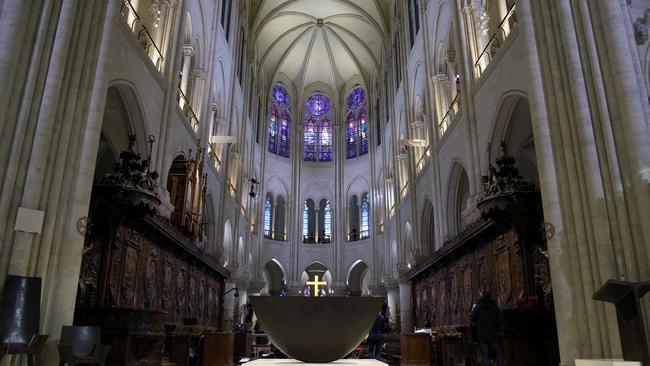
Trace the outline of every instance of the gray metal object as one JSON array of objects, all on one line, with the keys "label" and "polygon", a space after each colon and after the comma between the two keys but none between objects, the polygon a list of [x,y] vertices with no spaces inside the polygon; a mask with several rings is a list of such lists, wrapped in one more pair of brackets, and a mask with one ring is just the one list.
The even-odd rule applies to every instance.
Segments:
[{"label": "gray metal object", "polygon": [[610,279],[593,295],[593,299],[613,303],[616,309],[623,356],[626,361],[640,361],[645,366],[650,366],[650,346],[644,320],[643,313],[640,302],[640,298],[644,296],[650,289],[650,281],[640,282],[630,282]]},{"label": "gray metal object", "polygon": [[251,301],[261,327],[266,333],[274,345],[286,354],[301,361],[313,363],[324,363],[334,361],[347,355],[357,347],[370,330],[379,313],[384,300],[380,297],[308,297],[290,296],[286,297],[252,296]]}]

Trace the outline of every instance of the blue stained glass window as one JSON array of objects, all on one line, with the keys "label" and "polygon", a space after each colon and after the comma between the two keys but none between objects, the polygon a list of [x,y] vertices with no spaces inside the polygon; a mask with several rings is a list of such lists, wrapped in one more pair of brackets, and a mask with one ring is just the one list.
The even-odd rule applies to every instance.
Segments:
[{"label": "blue stained glass window", "polygon": [[331,225],[332,221],[331,212],[331,208],[329,200],[328,200],[325,206],[324,211],[324,227],[323,229],[325,233],[325,237],[330,238],[331,238]]},{"label": "blue stained glass window", "polygon": [[363,88],[362,87],[358,87],[354,89],[353,89],[348,96],[347,101],[347,108],[353,110],[355,110],[360,106],[365,103],[365,92]]},{"label": "blue stained glass window", "polygon": [[329,112],[331,103],[329,98],[325,95],[317,91],[308,98],[306,104],[307,108],[309,112],[316,116],[322,116]]},{"label": "blue stained glass window", "polygon": [[322,120],[320,127],[320,161],[331,161],[332,157],[332,128],[330,120],[326,118]]},{"label": "blue stained glass window", "polygon": [[307,98],[306,105],[304,132],[304,161],[331,161],[332,157],[332,122],[331,101],[326,95],[319,91],[317,91]]},{"label": "blue stained glass window", "polygon": [[289,110],[291,103],[291,98],[287,90],[282,83],[277,82],[272,89],[268,128],[268,151],[275,154],[289,158],[289,137],[291,118]]},{"label": "blue stained glass window", "polygon": [[310,117],[307,120],[305,125],[304,140],[304,160],[309,161],[317,161],[317,153],[316,149],[317,143],[317,130],[316,125],[314,119]]},{"label": "blue stained glass window", "polygon": [[263,226],[264,236],[268,238],[269,237],[271,237],[271,228],[272,206],[272,202],[271,195],[267,194],[265,203],[264,208],[264,219]]},{"label": "blue stained glass window", "polygon": [[368,153],[368,138],[367,111],[365,105],[365,90],[359,86],[353,89],[348,95],[346,101],[348,113],[346,120],[346,156],[348,159],[363,155]]},{"label": "blue stained glass window", "polygon": [[303,238],[307,238],[309,235],[309,212],[308,201],[306,200],[304,201],[303,214]]},{"label": "blue stained glass window", "polygon": [[362,107],[360,110],[357,121],[358,121],[358,144],[359,146],[358,151],[358,155],[365,155],[368,151],[368,136],[367,117],[367,113],[365,107]]},{"label": "blue stained glass window", "polygon": [[270,112],[269,127],[269,132],[268,151],[272,153],[277,153],[277,123],[278,117],[277,108],[273,105]]},{"label": "blue stained glass window", "polygon": [[290,116],[288,111],[284,110],[282,113],[282,117],[280,121],[279,138],[279,144],[278,155],[288,158],[289,156],[289,134]]},{"label": "blue stained glass window", "polygon": [[346,158],[353,158],[357,156],[356,141],[357,134],[356,131],[355,115],[353,112],[349,112],[346,119],[346,143],[347,151]]},{"label": "blue stained glass window", "polygon": [[361,207],[361,225],[360,229],[361,239],[369,237],[369,206],[368,193],[364,193],[362,196]]}]

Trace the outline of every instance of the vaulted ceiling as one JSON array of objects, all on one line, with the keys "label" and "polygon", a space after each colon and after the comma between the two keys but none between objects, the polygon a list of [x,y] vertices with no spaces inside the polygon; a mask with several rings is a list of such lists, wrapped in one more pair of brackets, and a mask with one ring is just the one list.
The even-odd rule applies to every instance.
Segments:
[{"label": "vaulted ceiling", "polygon": [[280,73],[290,78],[300,94],[306,86],[316,82],[323,82],[337,91],[354,76],[361,76],[368,84],[373,75],[378,72],[386,36],[387,0],[264,0],[258,3],[252,28],[261,68],[270,81],[275,81]]}]

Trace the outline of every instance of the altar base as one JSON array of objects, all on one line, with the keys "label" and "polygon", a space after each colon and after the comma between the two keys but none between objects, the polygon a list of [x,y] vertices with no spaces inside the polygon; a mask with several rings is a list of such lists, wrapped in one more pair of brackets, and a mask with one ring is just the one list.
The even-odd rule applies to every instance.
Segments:
[{"label": "altar base", "polygon": [[312,366],[310,365],[348,366],[385,366],[389,364],[373,359],[341,359],[328,363],[305,363],[301,361],[293,359],[259,359],[246,363],[246,365],[255,366],[290,366],[303,364]]},{"label": "altar base", "polygon": [[642,366],[641,362],[635,361],[626,361],[618,359],[575,359],[575,366]]}]

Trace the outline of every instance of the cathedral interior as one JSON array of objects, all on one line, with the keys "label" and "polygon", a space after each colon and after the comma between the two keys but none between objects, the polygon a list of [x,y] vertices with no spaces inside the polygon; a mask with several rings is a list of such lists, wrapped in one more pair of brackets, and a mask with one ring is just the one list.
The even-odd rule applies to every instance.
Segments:
[{"label": "cathedral interior", "polygon": [[[600,300],[605,284],[637,284],[650,280],[650,51],[648,40],[649,0],[0,0],[0,166],[0,342],[0,365],[27,364],[26,354],[37,353],[43,365],[63,363],[62,343],[74,327],[100,327],[109,363],[117,365],[191,365],[192,338],[205,337],[204,365],[232,365],[233,355],[258,353],[234,334],[251,332],[251,296],[383,297],[386,321],[382,359],[389,364],[411,364],[403,343],[416,329],[431,328],[434,338],[426,364],[450,365],[445,344],[470,344],[471,310],[483,295],[492,294],[504,317],[500,334],[506,365],[574,365],[576,359],[628,358],[630,346],[614,305]],[[638,302],[639,329],[650,329],[650,295]],[[648,336],[639,331],[634,338],[650,364]],[[12,348],[13,327],[34,329]],[[179,351],[179,338],[190,342]]]}]

